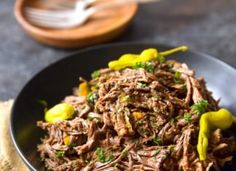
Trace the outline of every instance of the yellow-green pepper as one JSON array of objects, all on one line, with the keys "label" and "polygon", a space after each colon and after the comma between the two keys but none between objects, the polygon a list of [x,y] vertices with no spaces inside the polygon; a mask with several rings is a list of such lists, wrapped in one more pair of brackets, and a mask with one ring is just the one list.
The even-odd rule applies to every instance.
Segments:
[{"label": "yellow-green pepper", "polygon": [[87,96],[89,93],[89,86],[87,82],[86,81],[81,83],[80,82],[79,89],[79,95],[82,96]]},{"label": "yellow-green pepper", "polygon": [[198,150],[200,160],[205,160],[207,156],[208,140],[209,135],[211,130],[216,129],[229,129],[234,121],[236,124],[236,117],[231,114],[227,109],[225,109],[223,108],[218,111],[214,112],[209,112],[202,114],[201,118],[200,119],[200,128],[198,138],[197,150]]},{"label": "yellow-green pepper", "polygon": [[142,52],[141,54],[125,54],[123,55],[117,60],[109,62],[108,67],[114,70],[119,70],[127,67],[131,67],[135,65],[136,63],[143,62],[151,61],[151,60],[159,58],[157,57],[160,56],[166,56],[174,53],[180,51],[184,51],[188,50],[188,47],[184,46],[181,46],[173,49],[158,53],[158,50],[153,48],[150,48],[143,51]]},{"label": "yellow-green pepper", "polygon": [[55,105],[55,106],[48,110],[45,114],[45,119],[47,122],[54,123],[60,121],[66,120],[72,117],[75,111],[74,107],[71,105],[67,103],[62,103]]}]

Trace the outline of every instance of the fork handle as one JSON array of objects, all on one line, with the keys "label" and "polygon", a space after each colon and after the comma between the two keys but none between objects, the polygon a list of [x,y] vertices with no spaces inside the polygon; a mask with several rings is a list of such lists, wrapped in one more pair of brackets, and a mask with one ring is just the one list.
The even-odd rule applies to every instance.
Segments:
[{"label": "fork handle", "polygon": [[115,1],[109,2],[98,5],[94,6],[96,7],[91,7],[87,10],[90,10],[91,13],[95,13],[95,12],[110,8],[117,7],[117,6],[121,6],[136,2],[141,3],[145,3],[157,1],[161,1],[159,0],[117,0]]}]

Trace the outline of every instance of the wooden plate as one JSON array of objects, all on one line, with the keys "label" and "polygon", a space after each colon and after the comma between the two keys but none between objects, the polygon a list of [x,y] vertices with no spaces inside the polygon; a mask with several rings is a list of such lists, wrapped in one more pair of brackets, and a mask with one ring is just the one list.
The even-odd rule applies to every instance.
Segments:
[{"label": "wooden plate", "polygon": [[[136,13],[137,9],[137,3],[133,3],[122,7],[118,7],[102,11],[95,14],[84,24],[78,28],[64,29],[51,29],[39,27],[32,24],[28,21],[24,14],[24,8],[27,6],[40,8],[44,8],[42,7],[37,0],[32,1],[30,0],[17,0],[15,6],[15,15],[18,21],[27,33],[40,42],[49,45],[62,48],[73,48],[84,47],[101,43],[110,41],[121,34],[125,29],[128,25]],[[112,1],[110,0],[98,0],[97,4],[98,3],[103,3],[106,1]]]}]

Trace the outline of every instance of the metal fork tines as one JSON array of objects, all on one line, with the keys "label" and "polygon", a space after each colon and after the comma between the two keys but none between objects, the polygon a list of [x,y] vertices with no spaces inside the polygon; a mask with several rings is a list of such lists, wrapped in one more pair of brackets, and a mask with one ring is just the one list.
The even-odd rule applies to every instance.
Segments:
[{"label": "metal fork tines", "polygon": [[55,28],[64,28],[73,27],[81,24],[85,21],[92,11],[88,10],[81,12],[79,16],[78,14],[73,11],[70,10],[66,11],[59,11],[61,12],[55,11],[42,10],[31,8],[27,8],[25,11],[25,13],[29,21],[34,24],[39,26]]},{"label": "metal fork tines", "polygon": [[25,9],[25,14],[29,21],[34,24],[40,26],[54,28],[69,28],[79,26],[85,22],[88,18],[96,12],[99,11],[109,8],[114,7],[125,5],[135,2],[139,2],[143,3],[153,1],[160,1],[158,0],[125,0],[107,1],[109,2],[99,4],[93,7],[94,6],[87,8],[87,6],[97,0],[79,0],[81,1],[77,1],[74,8],[69,10],[53,10],[41,9],[29,8],[29,7]]}]

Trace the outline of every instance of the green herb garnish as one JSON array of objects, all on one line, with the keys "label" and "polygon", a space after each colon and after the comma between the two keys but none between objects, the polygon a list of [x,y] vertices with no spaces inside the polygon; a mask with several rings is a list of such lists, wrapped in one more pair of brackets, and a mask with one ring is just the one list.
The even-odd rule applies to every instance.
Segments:
[{"label": "green herb garnish", "polygon": [[140,120],[136,122],[138,123],[136,124],[140,125],[144,123],[144,121],[142,120]]},{"label": "green herb garnish", "polygon": [[153,140],[154,143],[158,145],[161,145],[161,139],[159,137],[155,137]]},{"label": "green herb garnish", "polygon": [[112,153],[113,152],[108,152],[108,156],[106,158],[106,155],[103,149],[99,147],[98,147],[95,152],[96,155],[99,161],[103,163],[110,162],[112,161],[114,157]]},{"label": "green herb garnish", "polygon": [[175,148],[176,147],[172,146],[168,149],[172,152],[175,152]]},{"label": "green herb garnish", "polygon": [[72,143],[67,146],[70,148],[72,148],[78,146],[74,143]]},{"label": "green herb garnish", "polygon": [[145,128],[141,127],[142,128],[138,128],[138,132],[142,135],[145,135],[143,136],[147,135],[147,130]]},{"label": "green herb garnish", "polygon": [[100,88],[99,87],[98,85],[95,85],[91,86],[91,88],[92,92],[96,91]]},{"label": "green herb garnish", "polygon": [[131,100],[131,96],[129,95],[125,95],[127,96],[123,96],[122,99],[123,102],[127,102],[127,101]]},{"label": "green herb garnish", "polygon": [[94,71],[91,75],[92,78],[94,79],[100,77],[101,75],[100,71],[96,70],[98,71]]},{"label": "green herb garnish", "polygon": [[146,83],[138,82],[138,83],[137,87],[140,88],[146,88],[147,86],[147,84]]},{"label": "green herb garnish", "polygon": [[146,88],[147,86],[147,84],[143,83],[141,83],[141,88]]},{"label": "green herb garnish", "polygon": [[135,69],[142,68],[148,72],[153,73],[154,72],[153,65],[152,63],[148,62],[140,62],[136,63],[133,67]]},{"label": "green herb garnish", "polygon": [[181,77],[181,73],[179,71],[175,71],[174,78],[174,82],[178,84],[181,82],[180,77]]},{"label": "green herb garnish", "polygon": [[128,151],[127,150],[123,150],[121,156],[122,154],[123,159],[124,158],[128,156]]},{"label": "green herb garnish", "polygon": [[85,119],[91,121],[95,120],[96,123],[97,121],[97,123],[101,121],[101,118],[97,117],[93,117],[89,116]]},{"label": "green herb garnish", "polygon": [[98,147],[95,152],[97,157],[100,162],[105,163],[106,162],[106,158],[104,150],[102,148]]},{"label": "green herb garnish", "polygon": [[200,115],[204,113],[208,105],[208,101],[206,100],[202,100],[198,102],[197,103],[192,105],[191,108],[192,112],[196,113],[196,114]]},{"label": "green herb garnish", "polygon": [[64,157],[65,153],[65,151],[58,151],[55,153],[58,158],[60,158]]},{"label": "green herb garnish", "polygon": [[177,117],[172,117],[170,121],[172,125],[173,124],[177,122]]},{"label": "green herb garnish", "polygon": [[93,117],[91,117],[89,116],[88,115],[87,120],[91,121],[95,118]]},{"label": "green herb garnish", "polygon": [[108,157],[106,161],[107,162],[111,162],[114,158],[113,153],[111,152],[108,153]]},{"label": "green herb garnish", "polygon": [[87,101],[92,102],[93,103],[97,98],[96,94],[92,92],[90,92],[87,96]]},{"label": "green herb garnish", "polygon": [[184,114],[184,118],[189,124],[191,122],[192,118],[191,114],[190,113],[186,113]]},{"label": "green herb garnish", "polygon": [[155,100],[161,100],[161,96],[159,95],[154,95],[153,98]]}]

